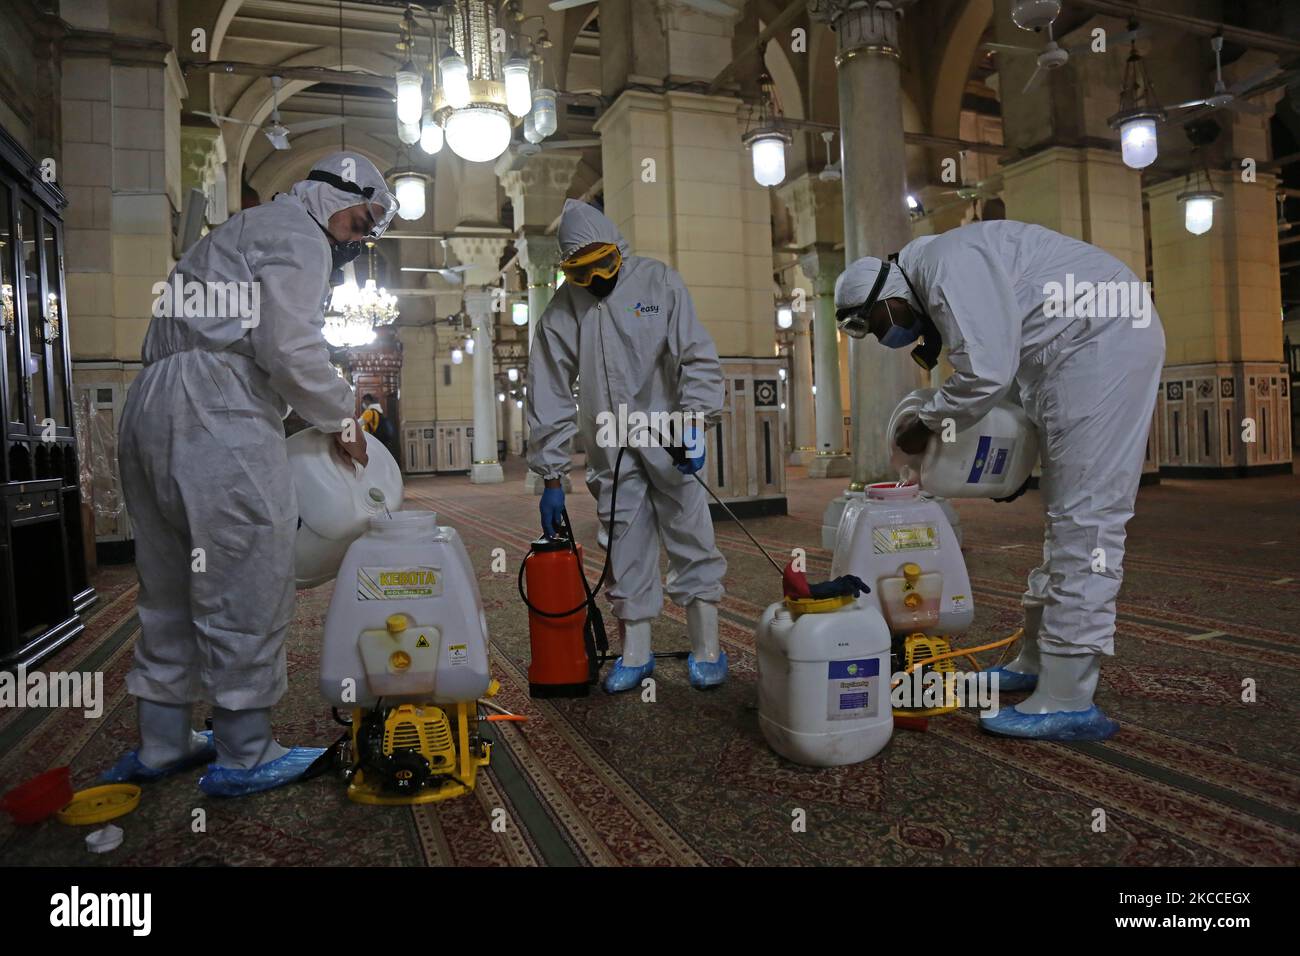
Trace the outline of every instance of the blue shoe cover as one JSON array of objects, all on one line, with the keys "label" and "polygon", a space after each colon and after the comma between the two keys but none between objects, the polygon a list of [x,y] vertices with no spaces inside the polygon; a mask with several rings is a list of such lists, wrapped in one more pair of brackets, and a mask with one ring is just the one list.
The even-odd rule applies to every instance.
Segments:
[{"label": "blue shoe cover", "polygon": [[717,687],[725,681],[728,673],[728,663],[726,653],[722,652],[716,662],[700,662],[695,659],[693,653],[688,655],[687,661],[689,681],[692,687],[703,690]]},{"label": "blue shoe cover", "polygon": [[646,664],[637,667],[625,666],[621,655],[616,661],[604,682],[604,688],[607,693],[617,693],[637,687],[644,678],[650,676],[654,670],[655,661],[652,655]]},{"label": "blue shoe cover", "polygon": [[1004,666],[994,667],[983,672],[990,675],[996,674],[998,678],[998,692],[1014,692],[1034,690],[1038,682],[1038,675],[1016,672],[1009,670]]},{"label": "blue shoe cover", "polygon": [[212,764],[199,782],[199,787],[209,796],[241,796],[273,789],[299,780],[311,764],[325,752],[325,748],[303,747],[294,747],[284,756],[249,769],[222,768]]},{"label": "blue shoe cover", "polygon": [[1119,723],[1105,716],[1095,704],[1087,710],[1034,714],[1021,714],[1012,706],[1004,707],[992,718],[980,718],[980,726],[985,731],[1002,736],[1059,741],[1098,741],[1110,738],[1120,729]]},{"label": "blue shoe cover", "polygon": [[138,750],[132,750],[122,755],[113,767],[101,774],[100,779],[102,783],[132,783],[152,782],[182,771],[208,763],[216,759],[216,751],[212,736],[212,731],[207,730],[198,733],[207,740],[205,746],[187,757],[169,766],[159,769],[150,768],[142,763],[138,756]]}]

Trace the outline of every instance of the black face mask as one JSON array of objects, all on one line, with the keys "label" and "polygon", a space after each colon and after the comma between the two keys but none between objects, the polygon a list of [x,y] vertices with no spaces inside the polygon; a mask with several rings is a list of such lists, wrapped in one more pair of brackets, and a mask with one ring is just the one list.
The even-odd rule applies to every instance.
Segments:
[{"label": "black face mask", "polygon": [[602,299],[608,296],[614,289],[617,283],[619,273],[616,273],[607,279],[599,276],[595,276],[586,288],[595,296]]},{"label": "black face mask", "polygon": [[336,242],[332,244],[331,249],[332,270],[340,270],[344,266],[357,258],[363,250],[363,243],[358,240],[343,242]]},{"label": "black face mask", "polygon": [[[942,344],[942,338],[929,314],[922,305],[921,311],[911,310],[914,316],[918,316],[922,324],[921,341],[910,353],[915,363],[927,372],[937,366]],[[919,304],[926,302],[916,291],[906,273],[897,263],[897,254],[893,254],[890,259],[903,277],[915,301]]]}]

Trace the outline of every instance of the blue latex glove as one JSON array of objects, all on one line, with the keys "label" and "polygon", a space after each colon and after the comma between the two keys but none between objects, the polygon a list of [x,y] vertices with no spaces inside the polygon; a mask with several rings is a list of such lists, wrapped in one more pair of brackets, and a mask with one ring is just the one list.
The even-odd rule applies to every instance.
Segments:
[{"label": "blue latex glove", "polygon": [[[676,465],[677,470],[686,475],[694,474],[703,468],[705,459],[705,442],[703,432],[691,425],[686,431],[684,437],[686,456],[684,460]],[[698,451],[698,457],[691,457],[691,451]]]},{"label": "blue latex glove", "polygon": [[565,495],[562,487],[545,487],[540,502],[541,525],[544,535],[549,538],[554,536],[559,532],[561,514],[565,507]]}]

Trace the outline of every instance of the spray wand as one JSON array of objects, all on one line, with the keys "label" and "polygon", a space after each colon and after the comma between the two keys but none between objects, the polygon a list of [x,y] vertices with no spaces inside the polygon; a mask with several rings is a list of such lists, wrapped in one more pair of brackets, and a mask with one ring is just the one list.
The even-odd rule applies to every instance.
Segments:
[{"label": "spray wand", "polygon": [[[860,593],[869,593],[869,587],[856,576],[846,575],[831,581],[809,584],[805,572],[794,569],[792,560],[783,569],[772,556],[755,538],[730,508],[708,485],[696,471],[689,473],[708,494],[726,513],[782,577],[784,597],[798,599],[823,598],[844,595],[856,596]],[[684,444],[674,444],[661,433],[657,433],[659,443],[673,460],[674,465],[680,466],[688,460],[688,450]]]}]

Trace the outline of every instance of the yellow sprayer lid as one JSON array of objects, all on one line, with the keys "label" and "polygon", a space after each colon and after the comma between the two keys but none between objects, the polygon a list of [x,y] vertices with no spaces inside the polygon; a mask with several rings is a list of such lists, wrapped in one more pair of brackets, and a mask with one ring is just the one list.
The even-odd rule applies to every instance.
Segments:
[{"label": "yellow sprayer lid", "polygon": [[903,576],[909,585],[914,585],[917,579],[922,575],[922,568],[917,564],[908,562],[903,567]]},{"label": "yellow sprayer lid", "polygon": [[71,802],[57,813],[56,817],[60,822],[70,825],[89,825],[102,823],[124,815],[134,810],[138,806],[142,792],[140,787],[132,784],[109,784],[76,792]]},{"label": "yellow sprayer lid", "polygon": [[805,613],[823,613],[835,611],[852,603],[855,598],[847,596],[835,596],[821,599],[813,598],[785,598],[784,602],[786,606],[795,617]]},{"label": "yellow sprayer lid", "polygon": [[389,616],[386,620],[386,628],[390,634],[396,634],[401,633],[406,630],[408,625],[406,616],[403,614],[395,614]]}]

